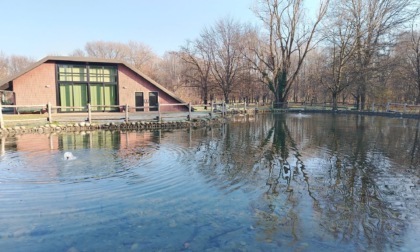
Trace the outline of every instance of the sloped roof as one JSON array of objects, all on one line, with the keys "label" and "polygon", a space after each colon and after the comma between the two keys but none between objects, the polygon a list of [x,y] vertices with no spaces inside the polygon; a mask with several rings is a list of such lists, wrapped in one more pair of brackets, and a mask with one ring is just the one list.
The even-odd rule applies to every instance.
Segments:
[{"label": "sloped roof", "polygon": [[167,89],[137,69],[129,64],[121,60],[115,59],[105,59],[99,58],[81,57],[59,56],[48,56],[31,65],[20,72],[14,75],[4,79],[0,81],[0,90],[5,89],[10,82],[23,75],[35,68],[49,61],[58,62],[58,61],[65,62],[78,62],[99,63],[103,63],[118,64],[123,65],[140,76],[148,81],[158,88],[166,93],[176,100],[181,103],[186,103],[178,97],[172,92]]}]

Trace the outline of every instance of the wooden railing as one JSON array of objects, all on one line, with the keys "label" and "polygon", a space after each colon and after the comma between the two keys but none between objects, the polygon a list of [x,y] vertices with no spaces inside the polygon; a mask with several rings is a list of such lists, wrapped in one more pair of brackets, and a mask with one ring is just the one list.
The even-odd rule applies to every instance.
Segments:
[{"label": "wooden railing", "polygon": [[[95,119],[98,120],[106,118],[119,120],[123,120],[128,123],[131,118],[140,120],[146,117],[161,121],[166,117],[172,117],[183,118],[187,120],[192,120],[193,114],[193,106],[189,103],[163,104],[157,104],[157,106],[142,106],[138,107],[126,105],[93,105],[87,104],[87,106],[54,106],[49,102],[45,105],[0,105],[0,128],[5,128],[5,122],[3,114],[3,110],[9,110],[8,113],[13,114],[42,114],[37,120],[45,120],[50,123],[54,122],[56,118],[63,118],[78,117],[79,119],[85,115],[87,115],[86,121],[90,123]],[[183,106],[189,107],[187,111],[162,111],[162,107],[178,107]],[[212,117],[215,112],[211,109],[210,115]],[[208,115],[208,111],[203,111],[203,115]],[[70,113],[57,113],[62,111]],[[195,116],[199,117],[200,116],[197,112]],[[34,119],[21,119],[24,120],[36,120]],[[105,112],[113,112],[111,113],[103,113]],[[119,117],[116,119],[115,115]]]}]

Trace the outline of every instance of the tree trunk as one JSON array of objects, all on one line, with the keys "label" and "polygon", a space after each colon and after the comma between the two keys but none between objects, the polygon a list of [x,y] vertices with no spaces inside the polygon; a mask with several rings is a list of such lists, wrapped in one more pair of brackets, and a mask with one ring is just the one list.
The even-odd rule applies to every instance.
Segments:
[{"label": "tree trunk", "polygon": [[358,94],[353,98],[355,98],[356,104],[356,109],[359,110],[360,110],[360,95]]},{"label": "tree trunk", "polygon": [[365,110],[366,97],[365,84],[363,84],[362,89],[362,91],[360,95],[360,110]]},{"label": "tree trunk", "polygon": [[418,71],[418,79],[417,83],[418,85],[418,89],[417,91],[418,93],[416,101],[416,105],[419,105],[420,103],[420,71]]},{"label": "tree trunk", "polygon": [[335,91],[333,91],[332,94],[333,107],[332,108],[333,111],[337,111],[338,110],[337,99],[338,93]]},{"label": "tree trunk", "polygon": [[273,81],[276,88],[274,89],[275,93],[274,92],[275,97],[275,101],[274,108],[284,108],[287,100],[287,95],[285,91],[287,84],[287,70],[283,70],[278,72]]},{"label": "tree trunk", "polygon": [[207,110],[208,98],[208,89],[206,84],[205,87],[203,89],[203,95],[204,109]]},{"label": "tree trunk", "polygon": [[224,92],[224,97],[226,105],[227,104],[229,104],[229,93],[228,92]]}]

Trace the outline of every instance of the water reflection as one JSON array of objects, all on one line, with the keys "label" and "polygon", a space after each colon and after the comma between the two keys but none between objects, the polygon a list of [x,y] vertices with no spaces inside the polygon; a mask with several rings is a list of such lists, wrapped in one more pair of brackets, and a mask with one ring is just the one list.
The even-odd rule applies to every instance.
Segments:
[{"label": "water reflection", "polygon": [[[250,204],[255,216],[255,228],[261,229],[261,239],[268,241],[285,239],[277,236],[281,230],[282,235],[288,237],[289,245],[304,240],[321,242],[334,240],[344,244],[349,244],[358,250],[394,250],[404,246],[403,236],[409,229],[408,220],[418,217],[417,207],[418,201],[416,194],[418,177],[412,177],[410,167],[419,167],[418,156],[418,124],[407,123],[406,130],[396,127],[394,120],[356,116],[319,116],[312,118],[287,117],[283,115],[277,115],[254,124],[245,123],[239,127],[234,124],[226,125],[220,139],[203,142],[198,148],[199,160],[202,172],[212,180],[231,190],[244,189],[260,185],[265,182],[265,191],[260,195],[255,195]],[[406,153],[411,150],[410,156],[400,160],[399,153]],[[307,212],[311,212],[313,219],[308,219]],[[404,140],[409,140],[410,146],[405,145]],[[313,233],[305,229],[309,226]],[[394,143],[390,147],[387,143]]]},{"label": "water reflection", "polygon": [[[0,188],[4,195],[0,199],[2,216],[13,216],[16,221],[5,221],[0,230],[0,248],[6,248],[16,240],[34,242],[44,249],[65,250],[73,247],[83,250],[98,250],[98,239],[109,240],[115,250],[205,250],[306,251],[392,251],[397,250],[414,251],[420,244],[417,235],[420,229],[419,170],[419,121],[373,117],[341,115],[305,115],[272,114],[253,117],[242,116],[230,123],[206,128],[168,131],[102,131],[49,135],[27,135],[1,139]],[[31,239],[39,237],[66,237],[66,244],[53,247]],[[66,163],[61,157],[68,150],[79,158]],[[35,216],[25,208],[42,210],[43,217]],[[84,229],[84,235],[77,235],[76,229]],[[14,197],[27,205],[15,204]],[[55,221],[61,223],[63,230],[54,225]],[[85,224],[73,224],[84,218]],[[100,230],[99,234],[92,229]]]}]

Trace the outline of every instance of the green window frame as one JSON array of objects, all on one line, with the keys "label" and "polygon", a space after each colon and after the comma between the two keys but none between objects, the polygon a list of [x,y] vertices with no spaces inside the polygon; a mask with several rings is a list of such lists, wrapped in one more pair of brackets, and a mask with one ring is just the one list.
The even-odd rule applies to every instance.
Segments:
[{"label": "green window frame", "polygon": [[[117,65],[99,65],[85,63],[87,64],[57,64],[57,85],[59,91],[57,97],[59,106],[68,107],[87,107],[88,102],[93,106],[92,110],[97,111],[118,111],[118,108],[110,107],[118,104],[118,74]],[[86,111],[86,109],[63,108],[59,111],[63,112]]]},{"label": "green window frame", "polygon": [[87,69],[83,66],[73,65],[75,66],[69,65],[62,65],[59,67],[58,74],[58,79],[61,83],[62,81],[69,82],[86,82],[87,80]]},{"label": "green window frame", "polygon": [[113,83],[117,82],[117,72],[115,68],[107,66],[90,66],[89,69],[89,77],[90,82],[109,83]]}]

